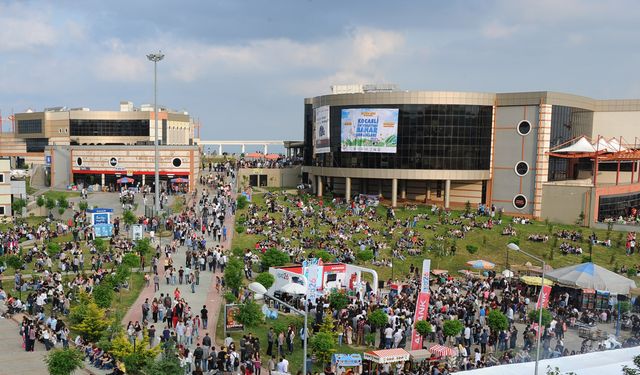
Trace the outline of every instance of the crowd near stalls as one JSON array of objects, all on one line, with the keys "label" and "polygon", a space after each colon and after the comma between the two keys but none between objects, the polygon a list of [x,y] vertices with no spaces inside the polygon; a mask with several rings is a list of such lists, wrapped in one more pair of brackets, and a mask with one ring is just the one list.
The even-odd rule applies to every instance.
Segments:
[{"label": "crowd near stalls", "polygon": [[[490,270],[483,273],[467,272],[465,277],[453,277],[440,269],[429,285],[430,298],[427,317],[431,327],[421,346],[431,354],[420,361],[380,362],[374,368],[364,360],[362,372],[379,371],[383,373],[441,374],[475,368],[530,361],[534,358],[540,331],[541,357],[546,358],[567,356],[606,348],[604,342],[565,343],[565,334],[573,334],[584,325],[604,324],[617,317],[613,298],[599,305],[584,305],[581,296],[565,286],[554,286],[548,298],[551,319],[540,329],[530,313],[535,309],[540,287],[527,284],[510,272],[507,277]],[[322,256],[349,265],[362,258],[380,269],[409,256],[449,250],[430,247],[419,228],[436,231],[439,226],[451,226],[440,240],[454,237],[461,238],[470,231],[491,231],[503,218],[493,208],[484,206],[457,217],[434,206],[430,214],[417,213],[402,219],[397,218],[394,209],[380,209],[363,198],[347,204],[335,199],[329,204],[309,196],[267,192],[263,203],[253,203],[237,218],[246,233],[257,235],[259,239],[244,258],[249,267],[254,263],[252,255],[269,253],[275,249],[288,255],[291,262],[302,265]],[[377,291],[367,283],[361,293],[349,293],[346,280],[340,281],[344,288],[334,288],[333,293],[344,291],[348,299],[346,306],[336,308],[331,301],[331,288],[317,295],[291,299],[300,308],[306,307],[310,321],[310,338],[326,326],[328,319],[337,334],[337,345],[372,346],[378,349],[409,349],[411,340],[418,295],[422,281],[421,269],[412,265],[408,273],[382,282],[386,287]],[[282,356],[279,345],[299,339],[305,334],[291,329],[279,340],[278,336],[270,335],[266,338],[269,348],[279,348],[267,353]],[[518,225],[530,225],[527,218],[515,218],[506,227],[512,237]],[[493,311],[500,311],[507,323],[502,327],[491,324],[489,317]],[[439,217],[438,224],[429,224],[429,216]],[[633,345],[635,341],[629,340],[615,345]],[[577,235],[562,233],[572,242]],[[299,282],[292,276],[288,282]],[[547,240],[535,237],[531,241]],[[458,328],[450,322],[459,322]]]}]

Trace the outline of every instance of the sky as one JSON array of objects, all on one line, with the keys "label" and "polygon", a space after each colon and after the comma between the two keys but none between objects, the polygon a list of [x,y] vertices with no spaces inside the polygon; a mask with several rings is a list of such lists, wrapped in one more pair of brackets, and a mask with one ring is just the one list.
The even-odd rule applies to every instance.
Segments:
[{"label": "sky", "polygon": [[160,50],[166,55],[158,65],[158,102],[170,108],[187,111],[202,123],[202,140],[301,140],[303,136],[303,98],[329,93],[332,84],[395,83],[403,90],[503,92],[544,90],[565,92],[602,99],[640,98],[640,27],[640,1],[563,0],[395,1],[361,0],[194,0],[170,1],[158,0],[0,1],[0,110],[6,126],[8,114],[57,106],[86,107],[96,110],[118,110],[120,100],[131,100],[134,104],[153,103],[153,65],[145,55]]}]

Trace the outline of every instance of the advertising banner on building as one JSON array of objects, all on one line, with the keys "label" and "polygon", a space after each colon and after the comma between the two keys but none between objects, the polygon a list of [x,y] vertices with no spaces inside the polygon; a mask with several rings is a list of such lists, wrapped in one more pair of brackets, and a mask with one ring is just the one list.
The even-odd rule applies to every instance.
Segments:
[{"label": "advertising banner on building", "polygon": [[325,153],[330,152],[330,106],[322,106],[315,109],[314,146],[314,154]]},{"label": "advertising banner on building", "polygon": [[[543,308],[548,308],[549,300],[552,287],[548,285],[543,285],[542,288],[542,293],[539,295],[538,300],[536,304],[536,309],[537,309],[541,308],[540,307],[541,304]],[[542,297],[542,301],[540,301],[540,297]]]},{"label": "advertising banner on building", "polygon": [[423,337],[419,334],[415,328],[415,324],[419,321],[428,319],[428,312],[430,296],[429,289],[430,261],[429,259],[424,259],[423,262],[420,291],[418,295],[414,317],[414,326],[411,339],[411,350],[417,350],[422,349],[422,345]]},{"label": "advertising banner on building", "polygon": [[341,151],[354,152],[396,153],[397,145],[397,136],[399,109],[359,108],[357,109],[343,109],[341,113]]},{"label": "advertising banner on building", "polygon": [[303,274],[307,279],[308,284],[307,295],[308,299],[315,303],[316,300],[320,293],[319,289],[322,289],[323,273],[322,260],[318,258],[306,259],[308,260],[303,261]]}]

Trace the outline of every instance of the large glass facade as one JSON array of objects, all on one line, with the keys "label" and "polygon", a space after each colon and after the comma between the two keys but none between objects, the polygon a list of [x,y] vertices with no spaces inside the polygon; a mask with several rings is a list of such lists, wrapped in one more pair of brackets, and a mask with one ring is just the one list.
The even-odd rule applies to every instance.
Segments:
[{"label": "large glass facade", "polygon": [[[578,136],[585,134],[591,134],[593,119],[593,112],[591,111],[572,107],[553,105],[552,107],[551,130],[550,147],[556,147]],[[574,179],[576,170],[570,171],[570,163],[568,159],[552,157],[549,160],[549,166],[548,177],[549,181],[557,181],[570,179]]]},{"label": "large glass facade", "polygon": [[[355,168],[424,169],[453,170],[488,170],[490,166],[492,111],[492,106],[466,105],[436,105],[432,104],[378,105],[371,104],[364,106],[332,106],[330,110],[330,153],[314,155],[311,165],[330,167]],[[396,153],[340,152],[341,110],[347,108],[399,108],[398,144]],[[305,109],[305,145],[312,145],[312,130],[308,129],[310,110]]]},{"label": "large glass facade", "polygon": [[632,208],[639,209],[640,207],[640,192],[631,194],[608,196],[600,196],[599,200],[598,221],[603,221],[610,218],[615,219],[621,216],[625,217],[629,215]]},{"label": "large glass facade", "polygon": [[30,120],[17,120],[17,126],[18,134],[33,134],[42,133],[42,119],[32,119]]},{"label": "large glass facade", "polygon": [[48,144],[48,138],[27,138],[26,140],[25,138],[26,144],[26,151],[29,152],[43,152],[45,148]]},{"label": "large glass facade", "polygon": [[70,136],[150,136],[149,120],[86,120],[72,119],[70,122]]}]

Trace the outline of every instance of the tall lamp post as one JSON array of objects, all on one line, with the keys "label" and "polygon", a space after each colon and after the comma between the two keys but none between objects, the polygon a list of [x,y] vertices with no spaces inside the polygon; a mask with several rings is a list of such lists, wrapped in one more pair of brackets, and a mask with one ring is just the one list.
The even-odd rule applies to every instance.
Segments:
[{"label": "tall lamp post", "polygon": [[307,344],[309,332],[308,331],[308,300],[305,294],[304,311],[300,310],[290,305],[276,297],[270,294],[267,294],[266,288],[261,284],[257,282],[253,282],[248,285],[248,289],[257,294],[261,294],[274,300],[287,307],[292,311],[304,317],[304,327],[303,350],[303,375],[307,375]]},{"label": "tall lamp post", "polygon": [[159,176],[159,148],[158,125],[158,118],[157,95],[157,63],[163,59],[164,55],[160,51],[157,53],[148,54],[147,58],[154,63],[154,119],[155,123],[154,127],[155,135],[154,145],[155,163],[155,195],[154,216],[158,215],[160,210],[160,195],[159,191],[160,187]]},{"label": "tall lamp post", "polygon": [[542,333],[542,312],[543,308],[542,306],[544,285],[545,275],[545,268],[546,264],[544,260],[537,257],[520,249],[519,246],[514,243],[508,243],[507,248],[511,250],[516,251],[533,259],[542,263],[542,267],[541,286],[539,295],[538,300],[540,304],[538,307],[539,316],[538,317],[537,343],[535,365],[534,375],[538,375],[540,355],[540,344]]}]

